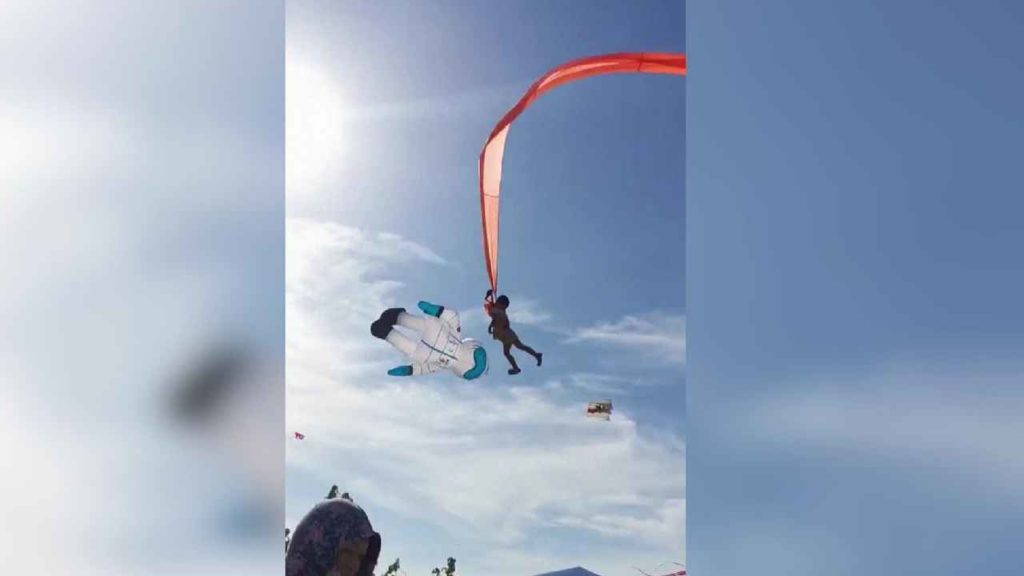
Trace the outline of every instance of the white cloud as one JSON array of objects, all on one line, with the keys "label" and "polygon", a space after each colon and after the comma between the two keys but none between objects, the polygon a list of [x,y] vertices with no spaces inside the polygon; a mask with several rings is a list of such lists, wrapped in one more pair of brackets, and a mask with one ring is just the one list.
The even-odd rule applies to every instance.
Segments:
[{"label": "white cloud", "polygon": [[555,392],[570,391],[583,391],[598,394],[605,394],[610,395],[623,393],[630,387],[639,384],[639,381],[612,375],[589,373],[575,373],[552,379],[545,383],[545,387]]},{"label": "white cloud", "polygon": [[509,319],[513,326],[517,324],[535,326],[540,326],[551,323],[552,318],[551,313],[544,309],[540,303],[535,300],[529,298],[516,295],[509,296],[511,304],[508,311]]},{"label": "white cloud", "polygon": [[[445,260],[428,249],[392,234],[374,234],[328,222],[291,218],[287,222],[286,292],[288,365],[308,364],[336,375],[358,373],[364,366],[379,366],[380,361],[391,356],[388,348],[369,336],[369,325],[385,309],[401,305],[392,295],[403,283],[381,277],[381,273],[417,263],[444,264]],[[290,378],[289,392],[300,392],[304,386],[303,381]]]},{"label": "white cloud", "polygon": [[684,363],[686,350],[685,315],[676,314],[649,313],[641,315],[628,315],[615,322],[605,322],[575,330],[564,342],[568,343],[587,343],[636,351],[674,363]]},{"label": "white cloud", "polygon": [[[555,323],[553,315],[535,300],[517,295],[509,295],[511,305],[508,312],[510,322],[513,327],[520,326],[528,326],[549,332],[560,333],[564,332]],[[465,334],[487,334],[487,327],[490,321],[483,309],[482,305],[459,311]]]},{"label": "white cloud", "polygon": [[640,516],[622,513],[597,512],[584,516],[555,518],[555,524],[592,530],[611,536],[638,538],[651,542],[655,542],[669,549],[685,540],[685,498],[667,499],[658,510],[653,510],[654,514],[647,514]]},{"label": "white cloud", "polygon": [[[585,419],[578,399],[559,394],[548,386],[498,386],[492,378],[470,383],[442,374],[407,380],[386,377],[385,370],[402,361],[395,351],[369,335],[368,325],[384,308],[395,305],[396,264],[439,265],[444,259],[396,236],[375,234],[330,223],[288,220],[288,427],[307,433],[306,441],[289,444],[289,472],[342,479],[366,505],[437,525],[436,539],[482,550],[476,565],[503,566],[497,573],[507,573],[531,553],[523,551],[519,562],[498,562],[501,551],[523,546],[538,529],[558,529],[571,538],[583,533],[616,540],[646,556],[652,545],[674,556],[682,546],[684,461],[682,440],[639,433],[635,422],[618,414],[609,423]],[[577,386],[614,381],[600,375],[572,375],[563,384]],[[410,573],[431,567],[407,567]]]}]

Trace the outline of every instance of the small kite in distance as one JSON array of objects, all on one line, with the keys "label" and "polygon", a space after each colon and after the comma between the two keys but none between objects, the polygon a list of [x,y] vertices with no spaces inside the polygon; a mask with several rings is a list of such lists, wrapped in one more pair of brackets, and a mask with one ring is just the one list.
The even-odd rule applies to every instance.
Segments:
[{"label": "small kite in distance", "polygon": [[299,432],[294,432],[294,438],[297,440],[303,440],[305,437],[305,435]]},{"label": "small kite in distance", "polygon": [[588,417],[608,421],[612,412],[613,406],[611,400],[606,400],[602,401],[589,402],[586,413]]}]

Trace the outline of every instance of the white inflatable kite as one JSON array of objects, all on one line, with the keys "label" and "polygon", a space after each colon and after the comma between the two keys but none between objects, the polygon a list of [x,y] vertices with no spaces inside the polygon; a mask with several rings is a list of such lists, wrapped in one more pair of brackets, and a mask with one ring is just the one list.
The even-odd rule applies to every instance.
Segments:
[{"label": "white inflatable kite", "polygon": [[[463,378],[470,380],[478,378],[487,372],[487,356],[482,344],[472,339],[462,339],[460,320],[457,312],[422,300],[418,306],[427,316],[411,315],[401,308],[387,309],[371,326],[371,335],[386,341],[408,357],[412,363],[391,369],[388,374],[394,376],[410,376],[426,374],[446,369]],[[409,331],[398,330],[395,326]]]}]

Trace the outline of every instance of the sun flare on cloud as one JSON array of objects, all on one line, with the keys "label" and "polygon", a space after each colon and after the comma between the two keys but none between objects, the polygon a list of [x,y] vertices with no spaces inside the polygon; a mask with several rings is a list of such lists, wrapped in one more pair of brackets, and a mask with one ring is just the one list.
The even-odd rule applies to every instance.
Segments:
[{"label": "sun flare on cloud", "polygon": [[344,93],[340,84],[327,69],[313,59],[290,50],[287,57],[286,76],[286,183],[289,196],[312,196],[327,183],[335,179],[345,166],[352,136],[344,121],[345,105]]}]

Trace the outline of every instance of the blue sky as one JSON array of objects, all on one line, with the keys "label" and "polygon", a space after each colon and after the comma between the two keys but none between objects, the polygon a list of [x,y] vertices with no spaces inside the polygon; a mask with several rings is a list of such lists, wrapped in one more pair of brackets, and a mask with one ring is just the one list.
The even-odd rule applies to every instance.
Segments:
[{"label": "blue sky", "polygon": [[[453,554],[467,572],[533,573],[581,564],[599,572],[620,572],[684,559],[685,473],[685,80],[677,77],[617,76],[589,80],[547,94],[514,124],[505,150],[500,286],[512,299],[510,315],[524,341],[545,353],[545,366],[538,370],[523,358],[524,374],[509,378],[499,349],[487,336],[479,304],[487,286],[481,247],[476,158],[492,126],[541,73],[572,58],[618,51],[685,51],[685,16],[682,2],[561,2],[487,6],[468,2],[343,4],[303,1],[288,6],[288,421],[308,439],[288,446],[288,506],[290,526],[336,482],[364,503],[384,537],[384,557],[400,556],[409,573],[423,573]],[[420,298],[463,310],[466,333],[487,341],[493,364],[488,378],[468,386],[444,375],[398,382],[381,375],[402,358],[368,335],[367,325],[387,306],[413,307]],[[582,417],[587,400],[613,398],[618,417],[606,425]]]},{"label": "blue sky", "polygon": [[792,2],[781,5],[751,2],[695,3],[689,7],[688,161],[689,259],[688,326],[688,563],[694,574],[734,575],[903,574],[947,573],[1021,574],[1018,536],[1022,531],[1020,416],[1024,404],[1020,294],[1024,294],[1020,184],[1023,10],[1018,2]]}]

